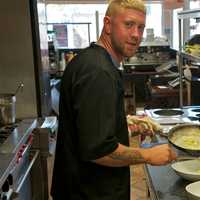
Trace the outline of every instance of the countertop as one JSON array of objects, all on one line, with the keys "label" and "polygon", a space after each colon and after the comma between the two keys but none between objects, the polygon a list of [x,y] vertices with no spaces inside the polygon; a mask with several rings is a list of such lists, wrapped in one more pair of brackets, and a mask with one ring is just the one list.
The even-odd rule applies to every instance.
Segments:
[{"label": "countertop", "polygon": [[[176,174],[174,170],[171,168],[171,164],[167,164],[169,165],[161,166],[157,166],[145,165],[145,172],[147,180],[147,184],[149,188],[150,195],[152,200],[188,200],[187,195],[185,190],[186,184],[187,186],[191,182],[184,179]],[[157,136],[157,140],[160,142],[166,142],[167,144],[167,140],[165,137]],[[186,155],[188,154],[175,148],[174,149],[178,155]]]},{"label": "countertop", "polygon": [[162,166],[154,166],[146,165],[145,168],[146,173],[147,177],[147,183],[149,187],[152,200],[187,200],[186,192],[185,190],[185,186],[190,183],[189,181],[185,180],[177,175],[176,174],[173,170],[170,165]]}]

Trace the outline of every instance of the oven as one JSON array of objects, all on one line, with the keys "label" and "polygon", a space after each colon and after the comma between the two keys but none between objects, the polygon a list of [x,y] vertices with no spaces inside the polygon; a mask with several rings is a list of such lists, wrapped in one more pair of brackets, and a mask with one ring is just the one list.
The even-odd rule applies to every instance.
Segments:
[{"label": "oven", "polygon": [[0,127],[0,195],[0,200],[48,200],[49,198],[48,172],[47,161],[48,157],[54,154],[56,142],[57,121],[57,117],[47,117],[44,119],[40,119],[35,120],[31,119],[23,120],[16,125],[14,125],[11,127]]},{"label": "oven", "polygon": [[37,162],[39,161],[39,150],[31,150],[32,140],[33,135],[30,135],[25,143],[21,144],[20,148],[19,149],[16,153],[17,154],[13,154],[13,161],[12,163],[7,170],[7,177],[3,184],[2,185],[0,192],[0,199],[5,200],[28,200],[35,199],[34,195],[36,191],[32,190],[31,178],[31,174],[32,170]]}]

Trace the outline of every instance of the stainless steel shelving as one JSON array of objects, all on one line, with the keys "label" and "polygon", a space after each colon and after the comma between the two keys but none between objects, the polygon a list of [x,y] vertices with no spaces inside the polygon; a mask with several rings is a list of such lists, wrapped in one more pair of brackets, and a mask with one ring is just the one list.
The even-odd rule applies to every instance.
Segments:
[{"label": "stainless steel shelving", "polygon": [[180,98],[180,108],[184,107],[183,106],[183,60],[186,59],[197,62],[200,62],[200,57],[194,56],[190,54],[183,52],[183,46],[182,29],[182,20],[187,19],[193,18],[197,20],[195,21],[198,22],[200,21],[200,9],[193,9],[189,10],[185,10],[178,13],[178,21],[179,39],[179,44],[178,61],[179,74],[180,88],[179,94]]}]

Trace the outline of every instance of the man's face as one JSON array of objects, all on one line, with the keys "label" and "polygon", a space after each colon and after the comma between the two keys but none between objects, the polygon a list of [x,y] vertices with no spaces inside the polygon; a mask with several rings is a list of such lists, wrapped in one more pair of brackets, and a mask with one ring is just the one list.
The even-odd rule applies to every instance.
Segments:
[{"label": "man's face", "polygon": [[120,13],[110,18],[110,36],[112,47],[117,57],[121,58],[128,57],[132,57],[135,53],[138,48],[141,41],[145,25],[145,14],[140,11],[135,10],[131,9],[122,9]]}]

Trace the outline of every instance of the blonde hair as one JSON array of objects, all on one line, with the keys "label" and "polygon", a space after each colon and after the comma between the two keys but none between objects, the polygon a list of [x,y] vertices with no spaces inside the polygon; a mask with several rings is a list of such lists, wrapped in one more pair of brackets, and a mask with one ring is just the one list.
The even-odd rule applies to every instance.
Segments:
[{"label": "blonde hair", "polygon": [[146,8],[144,2],[141,0],[108,0],[109,2],[109,4],[106,12],[106,16],[111,16],[115,14],[115,13],[119,11],[118,10],[122,8],[127,9],[133,9],[143,12],[145,15],[146,11]]}]

